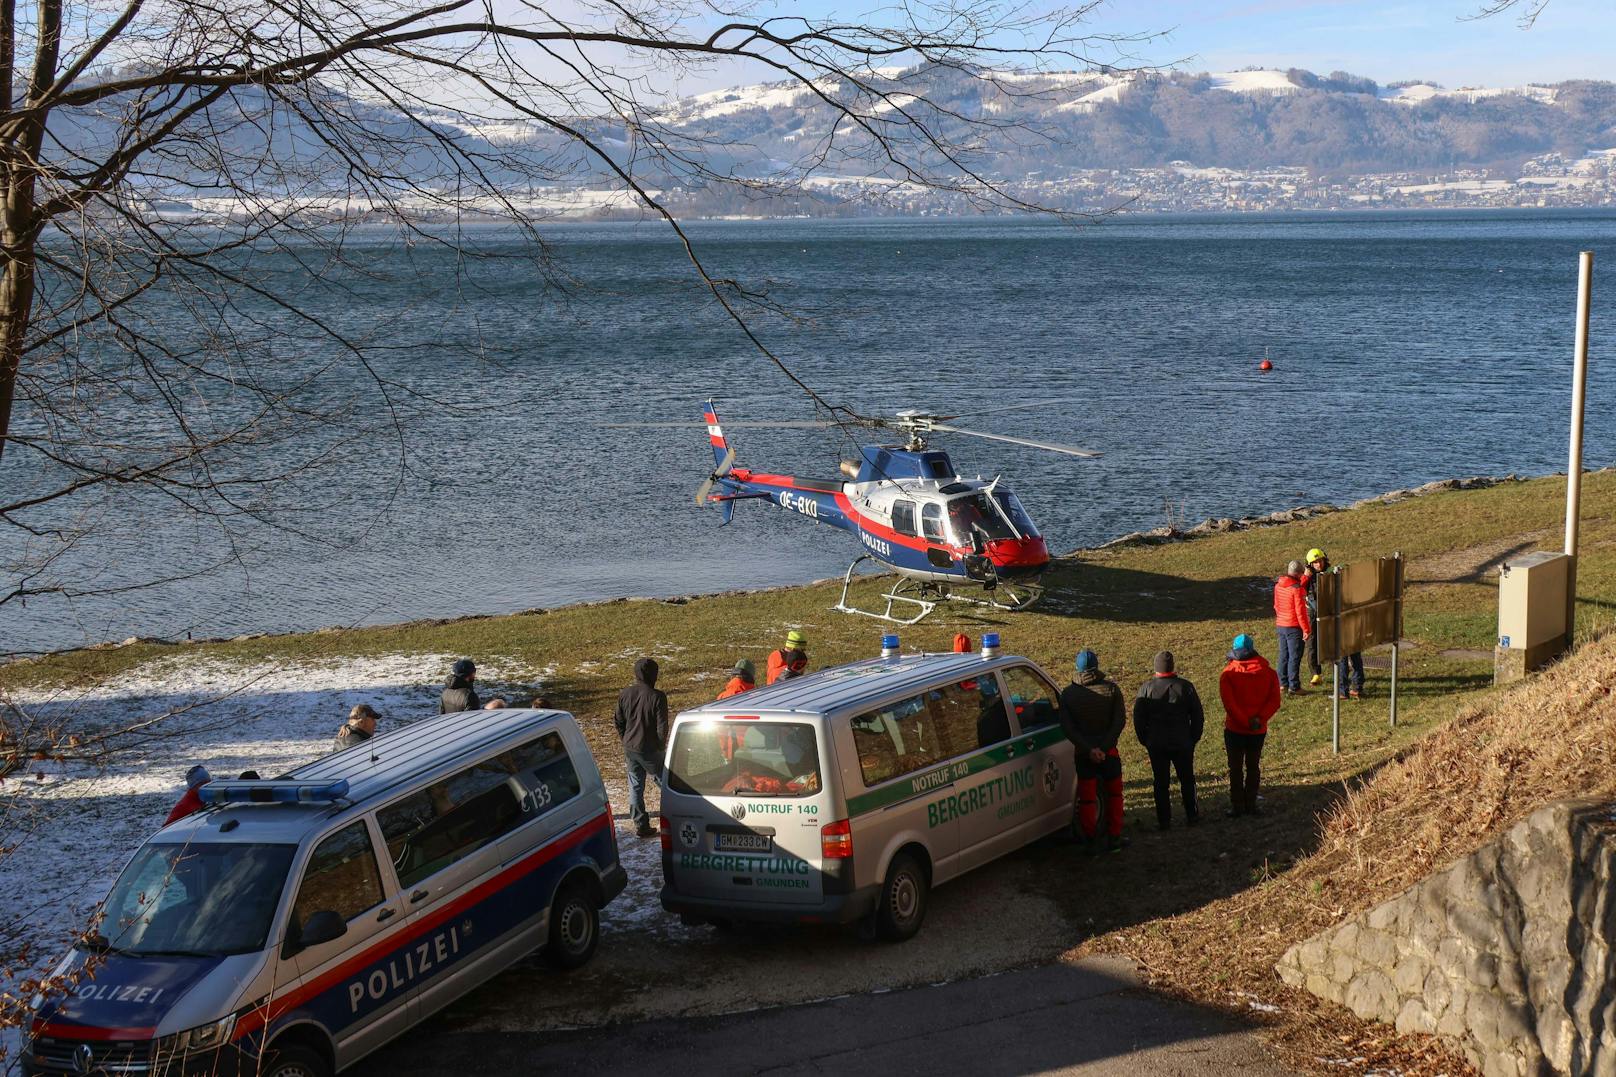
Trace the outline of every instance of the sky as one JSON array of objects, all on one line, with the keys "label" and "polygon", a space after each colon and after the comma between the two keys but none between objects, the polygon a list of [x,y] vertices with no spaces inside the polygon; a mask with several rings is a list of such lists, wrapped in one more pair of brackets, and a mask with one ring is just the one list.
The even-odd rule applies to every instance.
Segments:
[{"label": "sky", "polygon": [[[1280,68],[1301,67],[1321,74],[1340,69],[1384,83],[1417,79],[1437,82],[1447,87],[1516,85],[1579,78],[1616,79],[1616,0],[1551,0],[1531,28],[1523,30],[1513,13],[1474,20],[1485,0],[1107,0],[1088,22],[1094,29],[1115,33],[1167,31],[1164,39],[1137,47],[1140,60],[1155,65],[1174,64],[1188,71],[1227,71],[1253,66]],[[884,0],[850,4],[842,0],[802,0],[789,4],[763,4],[765,8],[812,17],[830,14],[880,21]],[[686,92],[759,79],[729,80],[716,70],[709,77],[712,85],[684,87]],[[1110,60],[1112,54],[1102,49],[1095,60]]]}]

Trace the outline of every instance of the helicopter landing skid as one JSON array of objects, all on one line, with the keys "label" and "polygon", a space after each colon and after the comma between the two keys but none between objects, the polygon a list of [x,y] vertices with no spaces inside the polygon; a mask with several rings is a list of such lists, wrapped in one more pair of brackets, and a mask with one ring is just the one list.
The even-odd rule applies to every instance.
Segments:
[{"label": "helicopter landing skid", "polygon": [[[883,610],[864,609],[849,604],[848,595],[853,575],[859,563],[873,559],[867,554],[855,560],[844,575],[844,583],[840,600],[832,609],[841,612],[860,615],[902,626],[914,625],[929,615],[942,603],[951,601],[1015,612],[1027,609],[1041,597],[1044,589],[1038,584],[1010,584],[996,580],[993,587],[984,587],[984,597],[978,598],[954,593],[948,584],[901,577],[891,590],[880,596],[884,603]],[[906,612],[911,607],[917,610],[911,617],[894,614],[894,605]]]}]

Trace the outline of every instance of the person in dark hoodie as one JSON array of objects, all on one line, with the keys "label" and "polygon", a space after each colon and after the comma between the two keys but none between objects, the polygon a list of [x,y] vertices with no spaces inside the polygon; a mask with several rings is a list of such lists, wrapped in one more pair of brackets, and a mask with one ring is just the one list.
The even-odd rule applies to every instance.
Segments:
[{"label": "person in dark hoodie", "polygon": [[1101,673],[1096,653],[1087,648],[1076,655],[1074,680],[1060,693],[1060,710],[1063,729],[1076,748],[1074,755],[1078,792],[1078,824],[1085,842],[1085,852],[1092,855],[1100,850],[1099,825],[1099,787],[1103,781],[1106,806],[1106,851],[1119,852],[1125,847],[1122,837],[1123,787],[1118,741],[1127,720],[1121,689]]},{"label": "person in dark hoodie", "polygon": [[644,793],[647,776],[660,780],[669,726],[668,702],[665,693],[655,688],[660,668],[654,659],[642,657],[634,665],[634,682],[620,692],[614,716],[614,725],[623,742],[628,774],[631,818],[640,837],[656,836],[657,831],[651,824],[644,800]]},{"label": "person in dark hoodie", "polygon": [[454,663],[440,698],[440,714],[478,710],[482,708],[482,703],[475,690],[476,666],[470,658],[463,658]]},{"label": "person in dark hoodie", "polygon": [[1181,789],[1186,825],[1195,825],[1199,819],[1194,771],[1194,754],[1204,728],[1204,710],[1194,685],[1176,674],[1174,655],[1164,649],[1154,657],[1154,675],[1140,687],[1133,709],[1134,726],[1137,738],[1147,751],[1153,771],[1155,803],[1159,829],[1168,830],[1171,824],[1170,787],[1172,772],[1176,770]]},{"label": "person in dark hoodie", "polygon": [[1260,760],[1269,721],[1281,706],[1281,691],[1278,676],[1265,659],[1257,653],[1251,636],[1243,633],[1234,638],[1228,662],[1220,676],[1220,694],[1226,714],[1224,737],[1230,772],[1231,808],[1225,813],[1231,817],[1260,814],[1257,803],[1260,781]]}]

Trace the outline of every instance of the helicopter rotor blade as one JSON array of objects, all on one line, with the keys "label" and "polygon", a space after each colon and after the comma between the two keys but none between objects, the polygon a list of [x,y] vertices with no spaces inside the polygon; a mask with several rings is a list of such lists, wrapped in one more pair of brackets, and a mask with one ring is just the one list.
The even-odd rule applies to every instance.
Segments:
[{"label": "helicopter rotor blade", "polygon": [[940,424],[936,424],[931,428],[935,431],[961,434],[1084,458],[1099,458],[1101,453],[1053,443],[1018,437],[971,430]]},{"label": "helicopter rotor blade", "polygon": [[[802,429],[823,429],[833,424],[812,420],[780,421],[744,421],[736,422],[726,421],[721,424],[725,428],[779,428]],[[668,422],[609,422],[596,424],[602,427],[620,429],[630,428],[683,429],[706,428],[708,424],[697,421],[672,421]]]},{"label": "helicopter rotor blade", "polygon": [[699,485],[695,495],[695,504],[699,507],[705,507],[709,493],[716,482],[731,472],[736,455],[735,447],[729,447],[722,461],[716,470],[712,473]]},{"label": "helicopter rotor blade", "polygon": [[1092,402],[1092,398],[1055,398],[984,409],[971,410],[950,416],[938,416],[939,419],[950,420],[956,418],[974,418],[979,416],[1062,404]]}]

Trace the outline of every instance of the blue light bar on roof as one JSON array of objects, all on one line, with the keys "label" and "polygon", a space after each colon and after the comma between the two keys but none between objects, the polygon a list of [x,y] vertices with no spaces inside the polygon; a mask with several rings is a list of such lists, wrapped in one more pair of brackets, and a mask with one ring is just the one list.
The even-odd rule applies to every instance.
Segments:
[{"label": "blue light bar on roof", "polygon": [[246,803],[330,803],[345,797],[350,789],[347,779],[340,779],[333,782],[311,783],[286,780],[220,780],[208,782],[199,788],[198,792],[203,804]]}]

